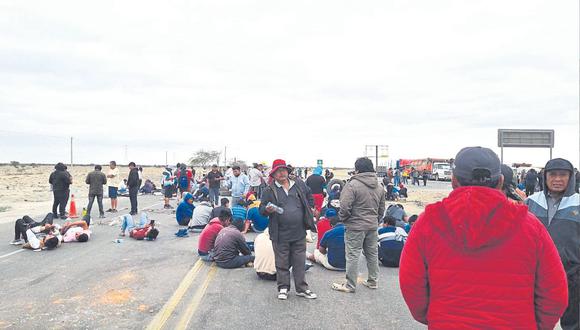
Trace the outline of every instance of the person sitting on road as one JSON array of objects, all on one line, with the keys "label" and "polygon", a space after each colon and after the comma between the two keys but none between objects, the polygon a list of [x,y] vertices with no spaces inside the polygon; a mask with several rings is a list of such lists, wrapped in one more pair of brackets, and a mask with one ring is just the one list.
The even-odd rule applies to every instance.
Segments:
[{"label": "person sitting on road", "polygon": [[323,237],[326,232],[332,229],[331,221],[332,222],[336,222],[338,221],[337,216],[338,218],[338,214],[335,209],[330,208],[325,211],[325,215],[319,219],[319,220],[316,225],[317,227],[317,233],[318,237],[317,242],[316,249],[318,249],[320,245],[320,243]]},{"label": "person sitting on road", "polygon": [[338,217],[332,217],[331,220],[332,229],[327,231],[320,242],[319,248],[314,250],[313,254],[307,253],[307,258],[312,261],[320,264],[327,269],[332,270],[344,271],[346,267],[345,244],[345,227],[343,223],[339,221]]},{"label": "person sitting on road", "polygon": [[231,219],[232,215],[230,210],[224,207],[221,211],[218,217],[212,219],[200,234],[198,244],[198,254],[200,258],[205,261],[213,261],[213,255],[215,246],[215,242],[217,237],[219,233],[224,227],[228,227],[231,223]]},{"label": "person sitting on road", "polygon": [[52,213],[48,213],[45,217],[41,222],[37,222],[33,219],[27,215],[24,216],[20,219],[16,220],[15,225],[15,231],[14,240],[9,244],[16,245],[21,245],[27,242],[26,233],[27,229],[42,226],[49,225],[53,224],[54,215]]},{"label": "person sitting on road", "polygon": [[123,181],[119,183],[118,191],[118,195],[127,196],[128,196],[127,179],[123,179]]},{"label": "person sitting on road", "polygon": [[402,183],[400,183],[399,186],[399,197],[402,198],[408,198],[408,190],[406,186]]},{"label": "person sitting on road", "polygon": [[193,204],[193,197],[190,193],[186,193],[183,199],[179,204],[176,210],[176,218],[177,222],[180,227],[179,231],[174,235],[181,237],[187,236],[187,230],[194,213],[195,207]]},{"label": "person sitting on road", "polygon": [[384,223],[382,228],[378,229],[379,260],[385,267],[399,267],[399,262],[406,238],[407,238],[407,232],[402,228],[397,226],[397,219],[392,216],[387,216],[383,219]]},{"label": "person sitting on road", "polygon": [[63,236],[63,243],[78,242],[86,242],[89,240],[91,233],[89,226],[86,221],[82,221],[70,222],[66,222],[60,230],[60,232]]},{"label": "person sitting on road", "polygon": [[208,197],[202,197],[200,201],[201,201],[194,210],[189,228],[190,231],[196,233],[200,233],[207,225],[211,219],[211,215],[213,208],[212,204],[210,202]]},{"label": "person sitting on road", "polygon": [[397,221],[397,227],[403,227],[405,226],[407,221],[408,221],[408,217],[404,209],[403,205],[399,204],[392,204],[387,207],[386,213],[385,211],[385,216],[390,216],[394,217]]},{"label": "person sitting on road", "polygon": [[203,198],[205,198],[209,199],[209,195],[210,191],[209,189],[204,182],[203,182],[199,184],[199,188],[197,190],[194,195],[194,199],[197,201],[199,201]]},{"label": "person sitting on road", "polygon": [[254,254],[255,252],[254,268],[258,277],[263,280],[276,281],[276,276],[275,257],[273,249],[272,242],[269,235],[269,231],[265,229],[265,231],[257,236],[254,241]]},{"label": "person sitting on road", "polygon": [[[245,222],[245,227],[243,233],[246,233],[251,227],[251,230],[257,233],[261,233],[265,231],[269,224],[269,218],[259,213],[259,207],[250,207],[248,210],[246,224]],[[253,201],[253,205],[257,204]]]},{"label": "person sitting on road", "polygon": [[246,201],[242,198],[239,199],[232,202],[234,204],[232,208],[232,219],[241,221],[244,223],[247,219],[247,212],[246,205],[247,205]]},{"label": "person sitting on road", "polygon": [[211,214],[211,219],[213,219],[220,216],[222,210],[226,209],[231,211],[229,207],[230,202],[228,198],[221,198],[220,202],[220,206],[214,207]]},{"label": "person sitting on road", "polygon": [[218,267],[229,269],[243,267],[243,266],[252,267],[253,265],[254,258],[244,238],[239,229],[244,224],[238,220],[234,220],[229,226],[222,229],[216,238],[214,250],[214,259]]},{"label": "person sitting on road", "polygon": [[411,230],[413,226],[418,218],[418,216],[417,215],[413,215],[408,218],[408,222],[404,227],[404,229],[407,234],[410,233]]}]

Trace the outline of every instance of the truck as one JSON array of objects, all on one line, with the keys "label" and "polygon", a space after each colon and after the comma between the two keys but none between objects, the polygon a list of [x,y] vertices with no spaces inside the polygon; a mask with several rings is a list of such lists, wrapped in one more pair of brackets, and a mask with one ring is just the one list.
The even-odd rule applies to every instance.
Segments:
[{"label": "truck", "polygon": [[424,159],[401,159],[397,161],[397,166],[405,171],[409,171],[414,168],[421,172],[425,170],[429,173],[429,179],[434,180],[445,180],[450,181],[452,175],[451,164],[451,160],[447,159],[435,158],[426,158]]}]

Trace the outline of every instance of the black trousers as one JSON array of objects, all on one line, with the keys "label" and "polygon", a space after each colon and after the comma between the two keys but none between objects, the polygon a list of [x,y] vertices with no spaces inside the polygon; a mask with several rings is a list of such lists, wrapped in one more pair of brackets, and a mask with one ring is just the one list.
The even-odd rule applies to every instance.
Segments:
[{"label": "black trousers", "polygon": [[260,272],[257,272],[257,275],[260,279],[270,281],[276,281],[277,279],[277,278],[276,274],[272,274]]},{"label": "black trousers", "polygon": [[45,217],[41,222],[37,222],[28,216],[24,216],[23,218],[16,220],[15,225],[15,234],[14,239],[17,240],[22,238],[27,242],[26,230],[33,227],[42,226],[46,224],[53,224],[53,219],[54,217],[52,213],[48,213]]},{"label": "black trousers", "polygon": [[103,201],[103,194],[97,195],[93,194],[89,194],[89,200],[87,208],[87,214],[90,215],[91,213],[91,211],[95,198],[97,199],[98,209],[99,207],[99,213],[100,215],[104,215],[104,209],[102,199]]},{"label": "black trousers", "polygon": [[[52,212],[55,216],[59,215],[62,216],[60,217],[65,216],[66,211],[66,207],[68,202],[70,190],[66,189],[68,190],[60,191],[53,191],[53,195],[54,199],[53,203]],[[57,207],[59,212],[58,214],[57,212]]]},{"label": "black trousers", "polygon": [[525,190],[526,196],[530,196],[530,195],[534,194],[535,190],[535,185],[526,185]]},{"label": "black trousers", "polygon": [[129,190],[129,195],[131,207],[131,213],[137,213],[137,196],[139,188],[137,187],[130,187]]},{"label": "black trousers", "polygon": [[278,290],[285,288],[290,290],[291,286],[290,269],[292,266],[292,271],[296,288],[296,292],[303,292],[309,289],[308,285],[305,279],[306,245],[306,240],[304,238],[300,240],[292,242],[283,241],[273,242],[273,246],[275,257],[276,274]]},{"label": "black trousers", "polygon": [[561,319],[560,324],[563,330],[576,330],[580,329],[580,273],[576,274],[577,275],[568,276],[568,287],[569,299],[568,306]]}]

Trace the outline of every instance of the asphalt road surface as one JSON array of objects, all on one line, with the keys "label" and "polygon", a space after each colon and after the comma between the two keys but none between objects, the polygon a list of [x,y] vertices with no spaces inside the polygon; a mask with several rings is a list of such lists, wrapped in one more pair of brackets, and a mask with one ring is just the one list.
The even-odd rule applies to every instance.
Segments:
[{"label": "asphalt road surface", "polygon": [[[398,283],[398,269],[380,268],[379,290],[370,290],[360,284],[355,295],[335,292],[330,289],[331,282],[344,278],[344,273],[329,271],[317,265],[307,272],[307,281],[320,298],[313,300],[306,300],[291,294],[288,301],[277,301],[275,283],[260,281],[252,268],[225,270],[198,260],[196,253],[198,233],[186,238],[174,237],[177,226],[171,211],[162,210],[162,196],[139,196],[140,211],[145,211],[157,222],[160,233],[157,241],[136,241],[126,237],[121,244],[113,242],[118,236],[120,227],[94,224],[92,237],[88,243],[68,243],[53,251],[35,252],[7,244],[13,239],[13,223],[0,224],[0,235],[6,243],[0,244],[0,328],[21,329],[67,329],[71,328],[104,329],[244,329],[424,329],[425,327],[413,320],[402,298]],[[126,213],[128,198],[120,198],[120,211],[117,216]],[[366,270],[362,259],[360,270],[362,279]],[[113,220],[113,215],[107,214],[106,222]],[[249,234],[246,240],[253,240],[256,234]],[[315,247],[310,243],[309,252]]]}]

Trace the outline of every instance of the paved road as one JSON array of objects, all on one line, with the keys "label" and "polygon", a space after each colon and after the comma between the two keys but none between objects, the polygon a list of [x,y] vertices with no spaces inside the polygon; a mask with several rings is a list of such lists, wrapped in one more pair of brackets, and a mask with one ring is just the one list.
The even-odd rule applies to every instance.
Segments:
[{"label": "paved road", "polygon": [[[331,281],[343,278],[343,273],[329,271],[316,266],[309,271],[307,277],[312,289],[319,295],[319,299],[310,302],[292,295],[287,302],[277,301],[275,283],[259,281],[252,269],[224,270],[198,260],[193,252],[197,245],[197,235],[181,239],[174,236],[176,226],[172,213],[161,209],[161,196],[139,196],[140,205],[147,206],[151,217],[158,222],[161,233],[156,242],[127,240],[114,244],[119,228],[105,225],[93,225],[93,235],[89,243],[69,243],[54,251],[33,252],[8,245],[13,235],[13,224],[0,224],[0,235],[7,244],[0,244],[0,328],[29,329],[65,329],[69,328],[132,329],[151,327],[203,329],[239,328],[316,329],[346,328],[383,329],[425,329],[412,319],[402,299],[398,285],[398,269],[381,268],[379,290],[373,291],[361,286],[354,296],[331,291]],[[128,201],[121,198],[120,207],[126,207]],[[254,234],[249,234],[247,240],[253,240]]]}]

